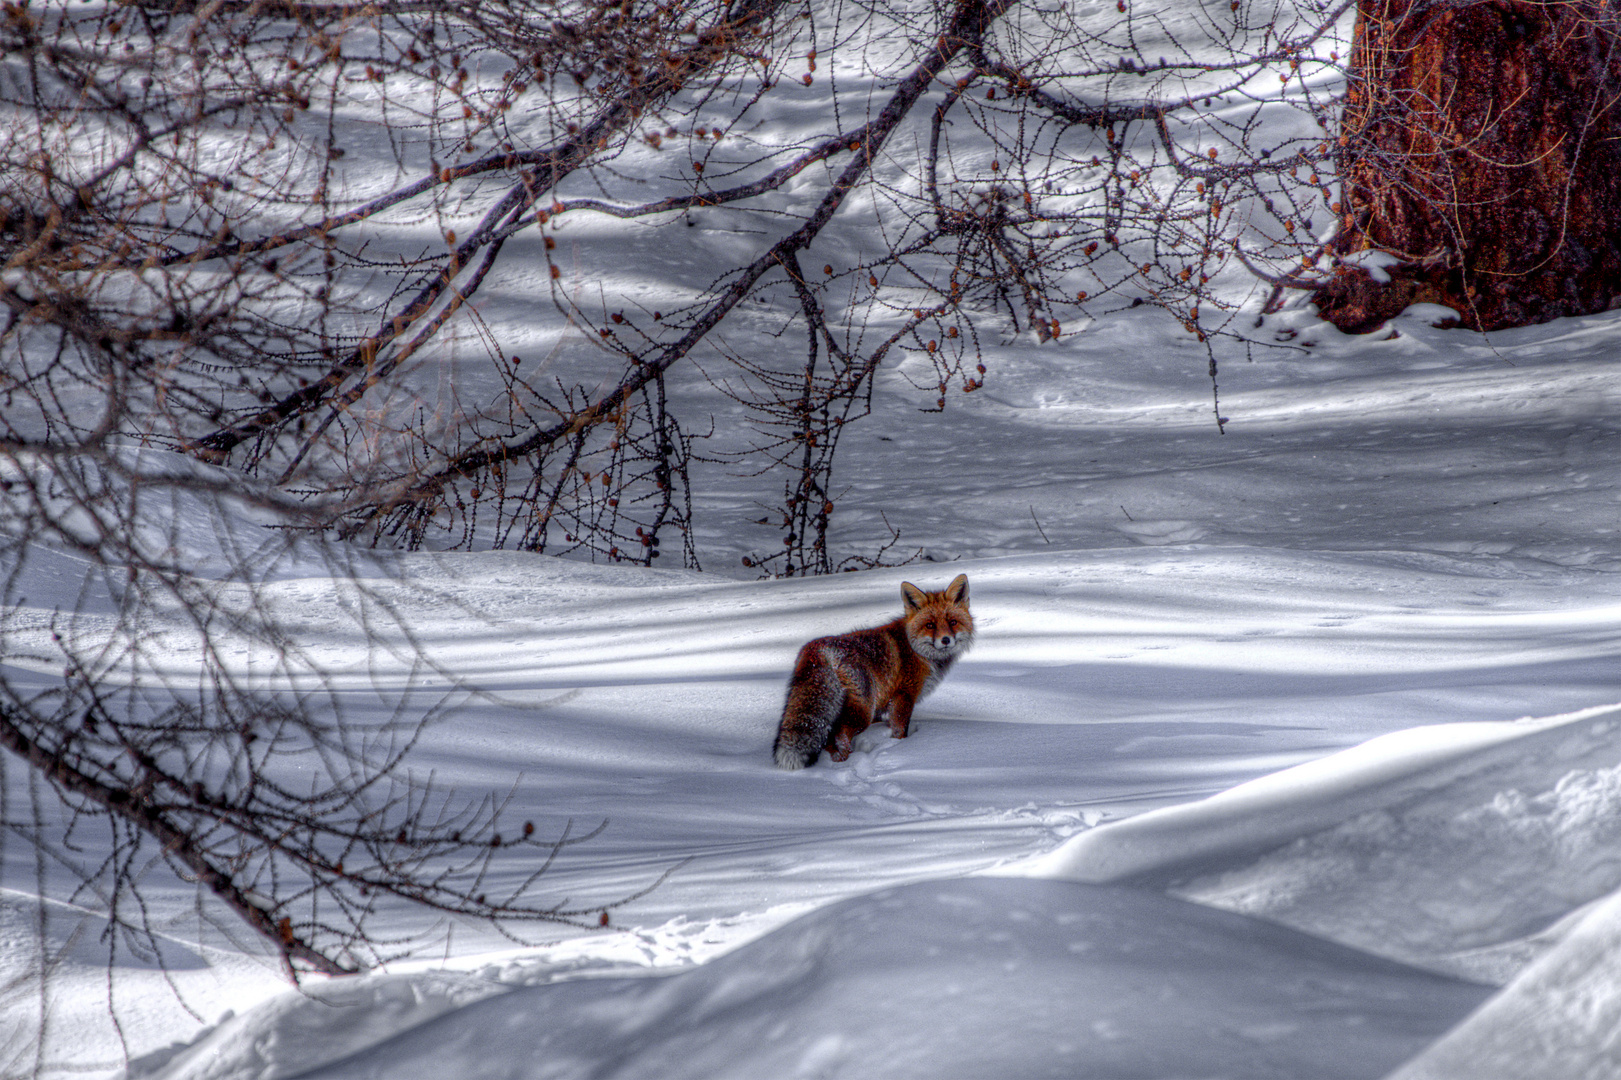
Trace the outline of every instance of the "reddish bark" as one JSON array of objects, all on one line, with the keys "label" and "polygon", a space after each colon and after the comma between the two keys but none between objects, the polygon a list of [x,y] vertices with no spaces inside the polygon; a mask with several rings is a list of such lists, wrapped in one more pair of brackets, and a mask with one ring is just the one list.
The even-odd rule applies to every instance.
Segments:
[{"label": "reddish bark", "polygon": [[1360,0],[1350,63],[1351,82],[1342,120],[1340,171],[1344,195],[1337,253],[1376,249],[1400,256],[1388,283],[1375,282],[1365,271],[1344,269],[1312,298],[1325,318],[1347,331],[1368,332],[1412,303],[1439,303],[1456,310],[1463,325],[1486,331],[1607,310],[1621,301],[1621,17],[1608,0],[1488,0]]}]

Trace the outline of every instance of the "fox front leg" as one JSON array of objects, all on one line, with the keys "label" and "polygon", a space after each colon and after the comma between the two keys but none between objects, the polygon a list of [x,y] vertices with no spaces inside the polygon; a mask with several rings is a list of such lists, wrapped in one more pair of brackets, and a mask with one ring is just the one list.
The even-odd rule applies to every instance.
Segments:
[{"label": "fox front leg", "polygon": [[897,694],[892,700],[887,709],[887,721],[893,738],[906,738],[909,732],[909,725],[915,702],[909,695]]}]

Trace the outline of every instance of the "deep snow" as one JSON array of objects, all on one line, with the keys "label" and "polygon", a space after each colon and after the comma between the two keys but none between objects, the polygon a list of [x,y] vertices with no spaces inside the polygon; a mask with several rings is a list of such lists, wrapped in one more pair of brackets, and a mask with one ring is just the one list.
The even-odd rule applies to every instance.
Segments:
[{"label": "deep snow", "polygon": [[[1621,736],[1607,707],[1621,701],[1621,422],[1616,313],[1483,337],[1434,329],[1421,309],[1364,338],[1347,338],[1298,309],[1255,323],[1253,303],[1218,347],[1221,432],[1205,355],[1179,325],[1147,308],[1069,322],[1058,342],[986,341],[986,386],[934,415],[926,357],[902,357],[880,374],[873,413],[843,434],[833,537],[841,555],[872,550],[897,524],[912,565],[821,579],[750,581],[740,559],[775,539],[748,514],[778,483],[713,466],[694,482],[701,572],[598,566],[510,552],[379,555],[334,578],[318,560],[266,565],[261,597],[337,678],[361,718],[382,694],[459,692],[392,655],[387,625],[362,630],[344,605],[355,581],[385,600],[468,696],[423,740],[412,766],[470,794],[513,791],[513,813],[556,835],[570,822],[608,829],[556,863],[551,895],[607,906],[671,875],[593,934],[538,931],[527,948],[480,928],[392,909],[380,931],[408,942],[388,972],[289,989],[249,934],[177,881],[153,878],[146,892],[173,941],[160,962],[124,951],[108,971],[101,913],[52,901],[55,871],[11,837],[0,848],[0,1073],[30,1072],[40,1031],[45,1074],[148,1077],[437,1076],[1186,1076],[1609,1077],[1620,1071],[1613,1035],[1621,1008]],[[893,617],[903,579],[934,588],[968,572],[978,641],[899,743],[869,732],[849,762],[787,775],[768,755],[788,667],[804,639]],[[751,246],[741,214],[650,224],[562,220],[556,234],[611,294],[669,306]],[[511,270],[481,293],[477,314],[509,350],[559,354],[557,374],[584,378],[601,359],[542,306],[541,237],[529,230],[508,242]],[[79,604],[85,565],[69,552],[40,552],[7,623],[22,644],[76,606],[89,634],[102,614]],[[222,538],[253,539],[262,519],[238,508],[183,505],[164,512],[184,561],[206,576],[224,565]],[[717,414],[723,450],[737,411],[690,367],[674,373],[673,398]],[[769,112],[756,138],[803,139],[825,101]],[[765,311],[729,330],[729,348],[764,354],[787,315]],[[425,362],[410,393],[478,376],[471,351]],[[860,222],[829,232],[827,244],[859,252]],[[12,782],[6,820],[23,820],[29,787]],[[7,657],[19,681],[55,677]],[[175,671],[188,664],[185,635],[173,633]]]},{"label": "deep snow", "polygon": [[[653,893],[614,911],[610,930],[524,949],[470,926],[440,927],[402,910],[391,925],[424,941],[394,972],[288,991],[228,920],[200,921],[186,888],[157,890],[179,940],[169,976],[132,963],[115,971],[111,990],[139,1076],[394,1075],[441,1031],[478,1047],[453,1067],[634,1075],[681,1047],[698,1036],[740,1075],[979,1075],[965,1049],[907,1050],[918,1031],[961,1031],[963,1046],[1019,1046],[1025,1075],[1106,1061],[1117,1076],[1176,1076],[1196,1052],[1211,1075],[1287,1075],[1318,1046],[1312,1069],[1376,1076],[1461,1020],[1490,984],[1509,984],[1492,1006],[1593,1063],[1608,1053],[1603,1016],[1578,1003],[1614,994],[1615,976],[1583,953],[1560,964],[1562,940],[1606,939],[1604,898],[1621,883],[1613,825],[1621,744],[1603,711],[1549,725],[1510,722],[1617,702],[1617,484],[1602,458],[1615,445],[1617,417],[1594,391],[1611,316],[1523,335],[1532,353],[1494,382],[1473,340],[1410,326],[1406,359],[1390,362],[1387,343],[1328,340],[1339,354],[1257,358],[1266,433],[1248,433],[1244,396],[1232,390],[1228,436],[1204,429],[1204,386],[1168,365],[1119,366],[1102,331],[1044,351],[1000,387],[1010,400],[1085,399],[1104,378],[1187,403],[1188,419],[1100,451],[1130,420],[1092,432],[1068,409],[1007,410],[980,401],[917,429],[916,454],[942,458],[978,427],[1020,423],[1053,459],[1102,474],[1020,490],[1027,526],[1008,509],[995,535],[973,492],[995,490],[1001,459],[983,451],[957,458],[953,474],[880,488],[884,507],[963,560],[809,580],[738,581],[701,573],[585,565],[513,553],[408,555],[371,577],[440,662],[483,692],[430,732],[417,763],[469,792],[518,785],[516,811],[555,831],[568,819],[609,829],[557,863],[555,895],[607,904],[676,869]],[[771,767],[768,750],[792,653],[805,638],[890,617],[903,579],[933,586],[961,569],[970,575],[979,641],[900,743],[868,733],[851,761],[791,775]],[[43,939],[69,950],[52,983],[51,1054],[102,1071],[118,1065],[94,923],[52,909]],[[356,664],[356,684],[406,678],[337,609],[340,584],[289,567],[265,587],[330,662]],[[1201,541],[1115,528],[1053,534],[1101,490],[1140,509],[1163,502],[1209,533]],[[1363,414],[1409,440],[1371,467],[1357,438],[1324,439],[1319,417],[1338,389]],[[15,843],[5,849],[7,940],[39,941],[31,862]],[[971,914],[935,903],[967,874],[1033,872],[1134,883],[1130,891],[973,882]],[[1497,1027],[1465,1023],[1432,1052],[1440,1070],[1493,1059]],[[1095,966],[1063,918],[1109,910],[1109,945],[1152,959]],[[488,1054],[497,1033],[538,1015],[556,1019],[560,1043]],[[1337,469],[1363,487],[1366,513],[1323,533],[1345,496],[1318,483]],[[1315,965],[1338,971],[1339,998],[1275,993]],[[1077,873],[1067,852],[1130,851],[1127,868]],[[1203,942],[1216,973],[1185,970],[1166,938]],[[1271,518],[1266,536],[1217,521],[1219,505]],[[1383,956],[1381,961],[1303,944],[1276,923]],[[1511,522],[1490,533],[1493,499],[1518,483]],[[1362,1017],[1365,1055],[1329,1050]],[[1508,444],[1490,419],[1534,409]],[[1403,545],[1385,535],[1429,520],[1437,530]],[[8,1016],[30,1023],[31,999],[12,996]],[[1206,463],[1193,445],[1240,448]],[[891,952],[857,948],[877,933]],[[6,951],[14,977],[28,949]],[[644,972],[688,972],[649,984]],[[908,409],[899,389],[880,404]]]},{"label": "deep snow", "polygon": [[[1485,998],[1487,989],[1431,976],[1283,929],[1150,893],[1053,882],[972,878],[902,886],[829,905],[705,965],[677,974],[579,979],[514,990],[449,1012],[384,1044],[304,1075],[327,1077],[552,1077],[739,1078],[851,1075],[898,1078],[1041,1077],[1116,1080],[1129,1076],[1378,1077]],[[221,1069],[189,1072],[181,1067],[169,1075],[229,1075]],[[186,1058],[207,1059],[207,1043]]]}]

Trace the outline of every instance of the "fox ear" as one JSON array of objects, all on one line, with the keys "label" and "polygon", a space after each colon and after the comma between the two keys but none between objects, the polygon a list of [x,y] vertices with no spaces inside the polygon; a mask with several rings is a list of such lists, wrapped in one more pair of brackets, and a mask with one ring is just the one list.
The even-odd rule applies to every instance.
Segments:
[{"label": "fox ear", "polygon": [[903,582],[901,587],[905,609],[908,613],[919,610],[926,603],[926,594],[914,585],[908,582]]},{"label": "fox ear", "polygon": [[968,580],[966,574],[959,574],[945,590],[946,599],[954,604],[968,601]]}]

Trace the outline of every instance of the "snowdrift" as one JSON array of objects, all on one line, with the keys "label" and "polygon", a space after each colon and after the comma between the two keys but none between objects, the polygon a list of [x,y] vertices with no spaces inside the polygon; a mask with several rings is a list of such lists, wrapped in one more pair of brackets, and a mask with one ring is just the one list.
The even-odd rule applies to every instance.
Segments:
[{"label": "snowdrift", "polygon": [[[705,965],[676,974],[580,979],[509,991],[460,1008],[321,1068],[300,1073],[302,1048],[274,1031],[231,1030],[184,1053],[163,1075],[172,1080],[295,1074],[311,1078],[646,1078],[652,1080],[829,1076],[930,1080],[1009,1077],[1099,1080],[1154,1076],[1377,1078],[1453,1024],[1485,997],[1487,989],[1391,963],[1293,931],[1140,890],[1012,879],[981,878],[911,885],[829,905]],[[325,1007],[334,1025],[357,1004],[351,1000]],[[276,1046],[270,1060],[247,1049]]]},{"label": "snowdrift", "polygon": [[[226,1024],[146,1075],[182,1080],[234,1077],[764,1077],[1380,1077],[1413,1058],[1392,1080],[1488,1075],[1601,1077],[1615,1061],[1614,1019],[1621,1009],[1621,895],[1615,805],[1597,796],[1621,770],[1621,707],[1537,720],[1435,726],[1396,733],[1203,799],[1094,827],[1046,854],[984,876],[902,885],[827,905],[683,970],[577,969],[530,960],[457,976],[443,971],[332,984]],[[1547,849],[1536,859],[1503,838],[1515,832]],[[1364,863],[1345,866],[1360,842]]]}]

